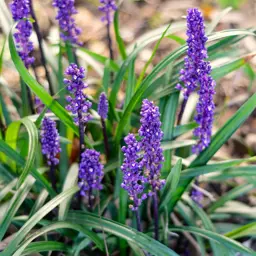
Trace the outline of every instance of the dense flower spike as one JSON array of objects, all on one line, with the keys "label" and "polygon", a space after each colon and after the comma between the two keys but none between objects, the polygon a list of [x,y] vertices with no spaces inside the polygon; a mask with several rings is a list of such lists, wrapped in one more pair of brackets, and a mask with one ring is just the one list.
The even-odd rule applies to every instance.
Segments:
[{"label": "dense flower spike", "polygon": [[35,58],[30,56],[30,55],[33,50],[33,45],[31,41],[29,39],[32,33],[32,25],[30,21],[25,19],[29,18],[30,14],[30,4],[29,0],[14,0],[11,4],[10,6],[12,14],[13,20],[19,23],[16,26],[16,31],[14,34],[15,41],[18,53],[27,68],[34,62]]},{"label": "dense flower spike", "polygon": [[100,94],[98,106],[98,114],[99,114],[101,118],[106,119],[108,114],[108,100],[106,95],[104,92]]},{"label": "dense flower spike", "polygon": [[205,45],[207,38],[205,34],[204,20],[202,14],[198,9],[194,8],[195,9],[188,9],[187,14],[187,37],[188,35],[187,44],[188,48],[187,55],[184,60],[184,69],[181,69],[180,74],[180,81],[184,83],[184,89],[179,83],[176,88],[182,90],[186,100],[192,92],[195,91],[198,86],[198,78],[203,74],[205,67],[205,63],[204,59],[208,58],[207,51]]},{"label": "dense flower spike", "polygon": [[55,121],[54,121],[47,117],[45,117],[42,122],[41,133],[41,135],[42,154],[46,156],[47,160],[47,164],[50,166],[59,164],[59,159],[57,158],[57,154],[61,152],[60,146],[59,135],[57,130]]},{"label": "dense flower spike", "polygon": [[141,149],[145,152],[141,161],[141,165],[145,168],[145,173],[148,178],[150,184],[152,188],[152,192],[149,193],[150,197],[152,195],[162,188],[165,182],[165,181],[160,179],[160,171],[162,167],[162,163],[164,160],[163,152],[161,146],[161,141],[163,137],[163,133],[161,129],[160,115],[159,108],[152,102],[146,99],[142,103],[141,113],[140,111],[141,117],[141,126],[139,130],[139,134],[142,138],[141,143]]},{"label": "dense flower spike", "polygon": [[138,208],[141,204],[143,200],[147,198],[147,194],[144,193],[145,185],[147,182],[147,178],[143,174],[143,168],[139,162],[138,163],[139,156],[138,154],[140,150],[140,143],[138,142],[133,134],[128,134],[124,139],[127,146],[121,147],[124,154],[124,161],[120,169],[123,171],[123,181],[121,185],[123,189],[127,190],[131,200],[133,201],[133,205],[130,205],[130,208],[134,211],[138,210]]},{"label": "dense flower spike", "polygon": [[53,6],[57,8],[58,10],[56,18],[58,20],[60,29],[61,29],[61,38],[65,41],[69,41],[72,43],[76,44],[80,44],[78,41],[78,37],[81,33],[81,29],[79,28],[78,28],[72,15],[77,14],[77,11],[74,5],[75,4],[75,0],[53,0]]},{"label": "dense flower spike", "polygon": [[89,86],[84,82],[85,74],[85,70],[83,67],[79,67],[75,64],[71,64],[67,69],[66,71],[66,75],[71,76],[71,79],[64,79],[64,82],[66,85],[67,90],[72,94],[73,94],[73,97],[69,96],[65,97],[69,103],[66,108],[69,112],[70,110],[74,116],[74,122],[78,125],[82,123],[83,125],[89,121],[91,117],[89,113],[89,108],[90,110],[92,103],[87,100],[87,96],[84,94],[83,90],[87,88]]},{"label": "dense flower spike", "polygon": [[199,102],[197,105],[197,113],[195,120],[199,125],[199,127],[195,129],[194,134],[199,139],[198,144],[193,147],[193,153],[199,153],[209,145],[211,139],[214,110],[215,106],[213,100],[215,82],[210,75],[211,71],[210,63],[206,61],[207,57],[207,50],[205,44],[207,40],[205,33],[204,19],[201,13],[198,9],[194,8],[187,11],[187,37],[188,35],[187,44],[188,46],[187,55],[184,60],[184,68],[180,72],[180,79],[184,84],[183,88],[179,83],[175,88],[182,90],[184,95],[185,100],[187,100],[190,94],[199,87]]},{"label": "dense flower spike", "polygon": [[102,21],[108,23],[106,24],[110,24],[111,23],[113,19],[113,14],[111,13],[117,10],[117,6],[116,5],[115,0],[100,0],[100,3],[103,5],[99,7],[99,10],[104,13],[104,15],[101,19]]},{"label": "dense flower spike", "polygon": [[88,197],[89,195],[90,197],[93,190],[101,190],[102,186],[101,182],[103,178],[104,174],[103,170],[103,166],[100,162],[100,153],[94,150],[90,149],[86,149],[84,153],[82,153],[81,158],[81,162],[79,168],[79,182],[78,184],[80,188],[80,195]]},{"label": "dense flower spike", "polygon": [[199,79],[201,85],[200,88],[198,92],[199,96],[199,101],[196,106],[197,114],[195,117],[195,121],[200,125],[193,132],[196,137],[198,137],[198,142],[192,149],[194,153],[199,153],[209,145],[211,140],[213,122],[214,120],[214,112],[215,106],[214,102],[213,97],[215,93],[215,82],[212,78],[212,77],[206,74],[204,76]]}]

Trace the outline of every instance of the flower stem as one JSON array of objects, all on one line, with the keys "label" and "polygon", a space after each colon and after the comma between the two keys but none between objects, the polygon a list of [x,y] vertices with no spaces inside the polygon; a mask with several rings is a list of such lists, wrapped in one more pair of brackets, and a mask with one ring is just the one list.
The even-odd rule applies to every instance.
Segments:
[{"label": "flower stem", "polygon": [[90,188],[88,192],[88,201],[89,211],[92,212],[92,206],[93,208],[92,199],[92,189]]},{"label": "flower stem", "polygon": [[80,120],[79,122],[79,131],[80,147],[80,163],[81,161],[81,156],[85,149],[84,136],[85,136],[84,134],[85,130],[84,128],[84,124],[81,120],[82,120],[82,114],[80,109],[78,112],[78,119]]},{"label": "flower stem", "polygon": [[109,145],[108,140],[106,126],[105,120],[102,118],[101,117],[102,130],[104,139],[104,143],[105,151],[107,159],[109,159],[110,155]]},{"label": "flower stem", "polygon": [[159,223],[158,208],[158,199],[156,191],[154,191],[153,200],[154,216],[154,229],[155,237],[154,235],[155,240],[159,240]]},{"label": "flower stem", "polygon": [[177,125],[180,125],[182,117],[183,117],[184,111],[187,103],[187,99],[184,99],[182,103],[180,111],[178,116]]},{"label": "flower stem", "polygon": [[141,221],[140,217],[139,212],[137,209],[135,212],[137,225],[137,229],[140,233],[142,230],[141,225]]},{"label": "flower stem", "polygon": [[51,181],[52,185],[52,187],[56,192],[57,188],[56,183],[55,171],[55,167],[52,163],[50,166],[50,168],[49,177]]},{"label": "flower stem", "polygon": [[[113,46],[110,30],[110,23],[107,23],[107,36],[108,44],[109,52],[109,56],[111,60],[114,60],[114,58]],[[111,80],[111,84],[113,84],[114,78],[114,74],[111,70],[110,76]]]},{"label": "flower stem", "polygon": [[34,20],[33,25],[33,27],[36,33],[38,41],[40,53],[41,58],[41,62],[44,68],[46,77],[48,81],[50,94],[53,95],[54,95],[54,93],[53,86],[51,81],[50,74],[47,67],[45,55],[43,50],[42,41],[42,37],[40,31],[39,24],[38,26],[38,21],[35,15],[35,13],[33,7],[32,0],[30,0],[30,6],[31,16]]}]

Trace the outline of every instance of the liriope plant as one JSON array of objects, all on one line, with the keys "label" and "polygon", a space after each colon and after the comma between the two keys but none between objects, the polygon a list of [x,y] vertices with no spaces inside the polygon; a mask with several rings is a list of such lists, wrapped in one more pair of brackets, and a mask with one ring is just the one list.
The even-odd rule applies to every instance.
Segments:
[{"label": "liriope plant", "polygon": [[[13,0],[10,8],[14,24],[2,30],[10,33],[6,35],[8,43],[3,45],[0,57],[0,67],[5,65],[4,53],[8,46],[13,64],[20,77],[21,94],[17,95],[9,89],[9,93],[20,119],[11,116],[1,94],[0,120],[0,169],[0,244],[1,256],[59,253],[66,255],[233,255],[253,255],[253,250],[242,243],[242,238],[255,236],[255,216],[251,207],[236,202],[239,207],[233,211],[225,206],[237,197],[254,189],[255,165],[239,165],[255,161],[255,157],[217,161],[213,158],[215,154],[241,126],[255,109],[256,95],[252,94],[227,122],[213,134],[212,130],[215,117],[219,114],[215,109],[214,96],[219,79],[248,63],[255,53],[241,56],[235,45],[248,36],[255,37],[255,28],[245,29],[233,29],[213,32],[218,22],[230,9],[226,9],[216,20],[206,26],[201,12],[196,8],[189,9],[186,16],[187,24],[176,22],[141,36],[131,45],[125,45],[122,39],[119,26],[119,9],[123,8],[112,0],[101,0],[99,10],[105,13],[101,21],[105,22],[109,52],[109,57],[88,50],[78,39],[82,32],[73,18],[77,11],[73,1],[54,0],[52,4],[56,11],[60,34],[59,45],[50,45],[43,41],[31,0]],[[200,187],[199,177],[204,174],[207,181],[223,182],[234,177],[243,177],[246,181],[215,200],[211,194]],[[31,36],[33,27],[39,43],[40,65],[44,66],[48,88],[40,84],[35,66]],[[181,44],[161,60],[149,72],[148,69],[164,37]],[[136,60],[140,51],[152,43],[156,43],[151,56],[140,74],[135,73]],[[87,92],[90,74],[83,65],[87,61],[99,75],[100,85],[94,96]],[[238,215],[243,222],[231,229],[217,229],[219,223]],[[211,61],[230,52],[236,56],[230,62],[211,67]],[[58,56],[50,56],[48,49],[59,47]],[[187,41],[174,33],[187,30]],[[121,102],[118,95],[125,85],[125,100]],[[184,122],[184,115],[196,112],[195,117]],[[189,105],[189,100],[198,93],[197,104]],[[1,12],[7,10],[3,1]],[[120,54],[114,57],[114,50]],[[113,25],[114,36],[110,33]],[[113,48],[116,40],[117,49]]]}]

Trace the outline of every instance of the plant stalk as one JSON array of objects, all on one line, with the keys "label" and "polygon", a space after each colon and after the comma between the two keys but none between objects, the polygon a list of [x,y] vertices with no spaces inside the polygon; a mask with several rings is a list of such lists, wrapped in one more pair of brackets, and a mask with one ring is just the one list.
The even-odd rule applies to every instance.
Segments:
[{"label": "plant stalk", "polygon": [[56,182],[55,171],[55,167],[52,163],[50,166],[50,168],[49,177],[51,181],[52,185],[52,187],[56,192],[57,190]]},{"label": "plant stalk", "polygon": [[[109,52],[109,56],[111,60],[114,60],[114,55],[113,46],[110,30],[110,25],[108,22],[107,27],[107,36],[108,44]],[[112,71],[110,72],[111,84],[113,84],[114,80],[114,74]]]},{"label": "plant stalk", "polygon": [[158,206],[158,200],[157,193],[156,191],[152,191],[154,192],[153,199],[154,216],[154,236],[155,240],[159,240],[159,221]]},{"label": "plant stalk", "polygon": [[108,140],[107,133],[105,120],[102,118],[101,117],[102,130],[103,134],[104,142],[105,151],[107,159],[109,159],[110,155],[110,152]]},{"label": "plant stalk", "polygon": [[188,100],[186,99],[185,98],[182,102],[181,108],[179,113],[177,121],[177,125],[180,125],[184,112],[186,105]]},{"label": "plant stalk", "polygon": [[41,62],[44,68],[46,77],[48,81],[50,94],[53,95],[54,95],[53,84],[52,84],[49,71],[47,67],[46,57],[45,56],[42,43],[42,37],[38,23],[38,21],[35,14],[33,7],[32,0],[30,0],[30,8],[31,16],[34,20],[33,25],[33,27],[36,33],[38,41],[40,53],[41,58]]},{"label": "plant stalk", "polygon": [[142,230],[141,223],[140,214],[139,216],[139,212],[137,209],[135,212],[137,225],[137,229],[140,233]]}]

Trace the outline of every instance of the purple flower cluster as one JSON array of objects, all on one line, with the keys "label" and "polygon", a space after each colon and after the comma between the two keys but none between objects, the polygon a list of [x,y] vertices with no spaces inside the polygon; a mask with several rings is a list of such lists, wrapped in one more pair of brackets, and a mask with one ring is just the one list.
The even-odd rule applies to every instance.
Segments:
[{"label": "purple flower cluster", "polygon": [[55,121],[54,121],[49,118],[45,117],[42,122],[41,133],[40,132],[41,138],[42,154],[46,156],[47,160],[47,164],[50,166],[59,164],[59,160],[57,157],[57,153],[58,155],[61,151],[60,146],[59,135],[57,130]]},{"label": "purple flower cluster", "polygon": [[162,167],[162,163],[164,160],[163,152],[161,146],[161,141],[163,137],[163,133],[161,129],[160,115],[159,108],[152,102],[146,99],[142,103],[141,113],[140,111],[141,117],[141,126],[139,130],[139,134],[142,138],[141,143],[141,149],[145,152],[141,161],[141,165],[145,168],[144,174],[148,177],[148,181],[152,188],[152,192],[149,193],[150,197],[152,195],[162,188],[166,181],[160,179],[160,172]]},{"label": "purple flower cluster", "polygon": [[71,79],[64,79],[64,83],[65,83],[67,87],[66,86],[67,90],[74,96],[67,96],[66,98],[69,103],[66,107],[67,110],[73,112],[71,113],[75,115],[74,120],[76,124],[76,125],[83,124],[87,123],[90,119],[91,117],[89,113],[89,108],[90,110],[92,103],[87,100],[87,96],[84,94],[83,90],[87,88],[89,86],[84,82],[85,74],[85,70],[83,67],[79,67],[75,64],[70,64],[66,71],[66,75],[71,76]]},{"label": "purple flower cluster", "polygon": [[24,19],[28,19],[30,15],[30,1],[28,0],[14,0],[11,4],[10,6],[12,14],[13,20],[19,23],[16,26],[16,32],[14,33],[14,37],[18,53],[27,69],[32,63],[33,63],[35,59],[33,59],[35,58],[30,56],[32,51],[33,51],[33,45],[31,41],[29,39],[32,33],[32,25],[30,21]]},{"label": "purple flower cluster", "polygon": [[213,100],[215,82],[210,75],[211,71],[210,63],[204,60],[208,58],[205,44],[207,40],[205,33],[204,19],[201,13],[198,9],[194,8],[187,11],[187,37],[188,35],[187,44],[188,46],[187,55],[184,60],[184,68],[180,72],[180,81],[184,83],[184,87],[179,83],[176,88],[183,91],[185,100],[187,100],[190,94],[199,87],[199,101],[196,108],[197,114],[195,120],[199,125],[199,127],[195,129],[194,134],[198,139],[198,143],[192,149],[194,153],[199,153],[209,145],[211,139],[212,129],[212,125],[214,117],[214,110],[215,106]]},{"label": "purple flower cluster", "polygon": [[104,174],[103,170],[103,166],[100,162],[100,153],[94,150],[90,149],[86,149],[84,153],[82,153],[81,158],[81,160],[79,168],[79,182],[78,184],[80,188],[80,194],[87,197],[92,195],[91,194],[93,189],[100,190],[102,189],[102,185],[101,182],[103,178]]},{"label": "purple flower cluster", "polygon": [[106,95],[104,92],[100,94],[98,106],[98,113],[102,119],[106,119],[108,114],[108,100]]},{"label": "purple flower cluster", "polygon": [[140,144],[135,138],[134,134],[128,134],[124,139],[127,146],[121,147],[124,154],[124,161],[120,169],[123,171],[123,182],[120,186],[127,191],[131,200],[133,201],[133,205],[130,205],[130,207],[133,211],[137,211],[143,200],[147,199],[147,195],[148,194],[144,193],[145,185],[148,181],[146,177],[145,177],[143,173],[143,169],[140,163],[138,162],[139,158],[139,153],[141,149]]},{"label": "purple flower cluster", "polygon": [[80,44],[78,41],[78,37],[81,33],[81,29],[76,26],[75,21],[72,15],[77,14],[77,11],[74,5],[75,4],[75,0],[53,0],[53,6],[57,8],[58,10],[56,18],[58,20],[60,29],[61,29],[61,38],[65,41],[69,41],[72,43],[76,44]]},{"label": "purple flower cluster", "polygon": [[[124,161],[121,167],[124,174],[123,179],[122,188],[128,191],[130,197],[134,203],[131,207],[132,210],[137,210],[143,200],[150,196],[156,195],[157,191],[161,189],[165,183],[165,180],[160,180],[160,173],[163,160],[164,162],[163,152],[161,146],[161,142],[163,135],[161,128],[160,115],[159,108],[152,102],[146,99],[143,102],[141,112],[141,126],[139,130],[139,135],[143,138],[138,142],[133,134],[129,134],[125,139],[126,146],[121,149],[124,153]],[[149,184],[151,189],[149,192],[145,193],[144,191],[147,184]]]},{"label": "purple flower cluster", "polygon": [[107,23],[108,25],[112,22],[113,18],[112,12],[116,11],[117,10],[117,6],[116,5],[115,0],[100,0],[100,3],[103,5],[99,7],[99,10],[104,13],[104,15],[101,19],[102,21]]}]

